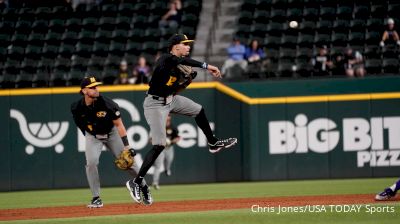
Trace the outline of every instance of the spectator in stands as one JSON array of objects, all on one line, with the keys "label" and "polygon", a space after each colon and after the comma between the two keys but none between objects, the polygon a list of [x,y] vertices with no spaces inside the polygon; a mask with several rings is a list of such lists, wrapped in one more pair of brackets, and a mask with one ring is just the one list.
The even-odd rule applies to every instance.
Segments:
[{"label": "spectator in stands", "polygon": [[395,44],[400,45],[400,41],[399,36],[396,30],[395,29],[395,24],[393,19],[391,18],[390,17],[387,21],[387,26],[384,32],[383,31],[382,39],[380,43],[380,46],[383,47],[385,46],[385,42],[392,44],[397,43]]},{"label": "spectator in stands", "polygon": [[4,10],[4,9],[8,8],[8,0],[0,0],[0,11]]},{"label": "spectator in stands", "polygon": [[162,16],[160,21],[159,23],[160,27],[179,27],[181,21],[182,13],[182,5],[180,0],[171,0],[169,4],[169,10]]},{"label": "spectator in stands", "polygon": [[[245,46],[241,43],[240,39],[236,37],[234,37],[232,42],[230,46],[227,49],[228,57],[229,57],[224,63],[221,69],[221,73],[227,78],[231,78],[235,76],[233,73],[233,68],[237,66],[239,66],[240,67],[242,71],[240,72],[246,71],[247,67],[247,61],[245,58],[246,50]],[[242,74],[238,75],[239,76]]]},{"label": "spectator in stands", "polygon": [[144,56],[140,56],[136,65],[133,70],[133,83],[137,84],[148,83],[149,79],[150,81],[151,70],[150,66],[147,65],[147,62],[145,57]]},{"label": "spectator in stands", "polygon": [[337,76],[341,76],[345,74],[345,62],[344,58],[343,53],[338,53],[340,54],[333,55],[333,62],[332,75]]},{"label": "spectator in stands", "polygon": [[330,71],[333,66],[333,62],[332,62],[330,57],[328,54],[328,50],[326,45],[324,45],[320,47],[317,55],[312,58],[312,64],[314,68],[314,76],[326,76],[330,74]]},{"label": "spectator in stands", "polygon": [[353,51],[353,49],[349,47],[350,48],[346,48],[344,57],[345,65],[345,70],[346,76],[351,77],[357,76],[360,77],[364,77],[365,73],[365,70],[363,61],[363,57],[361,53],[357,51]]},{"label": "spectator in stands", "polygon": [[128,64],[126,60],[122,60],[120,63],[119,72],[118,70],[117,78],[114,82],[114,84],[130,84],[130,80],[132,77],[130,73],[128,68]]},{"label": "spectator in stands", "polygon": [[253,74],[262,72],[265,65],[265,61],[266,55],[263,48],[260,46],[258,40],[254,39],[250,42],[250,43],[245,52],[245,59],[246,57],[248,63],[247,72]]}]

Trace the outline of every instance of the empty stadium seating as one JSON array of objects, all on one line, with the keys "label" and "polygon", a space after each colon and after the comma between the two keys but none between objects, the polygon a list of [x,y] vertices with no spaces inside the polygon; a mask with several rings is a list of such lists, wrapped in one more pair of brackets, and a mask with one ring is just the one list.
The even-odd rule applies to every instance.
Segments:
[{"label": "empty stadium seating", "polygon": [[[380,42],[386,19],[390,17],[394,19],[396,23],[400,23],[400,15],[397,13],[400,7],[398,1],[387,0],[379,1],[366,1],[356,0],[350,1],[336,0],[243,0],[237,26],[236,34],[244,43],[248,43],[252,38],[259,39],[265,48],[269,61],[278,65],[271,65],[266,75],[267,77],[273,74],[278,78],[292,73],[286,57],[282,57],[288,47],[294,49],[291,65],[295,65],[297,69],[293,76],[312,76],[313,71],[310,61],[320,45],[327,45],[331,54],[341,54],[346,47],[350,47],[361,52],[364,56],[367,73],[372,74],[398,74],[399,49],[396,45],[394,49],[378,47]],[[291,29],[286,25],[293,20],[299,21],[299,26],[295,29]]]},{"label": "empty stadium seating", "polygon": [[[175,32],[185,32],[190,38],[194,38],[202,4],[201,0],[183,0],[183,15],[180,27],[171,29],[159,29],[159,21],[162,15],[167,12],[168,2],[163,0],[146,1],[142,0],[132,0],[130,1],[106,1],[102,4],[79,5],[75,10],[67,6],[34,6],[26,4],[21,7],[9,8],[0,11],[0,57],[4,60],[0,60],[0,88],[17,88],[55,86],[78,85],[81,78],[87,73],[94,74],[110,84],[115,79],[120,61],[126,59],[130,65],[133,65],[140,54],[148,55],[150,62],[158,51],[166,50],[166,40]],[[36,1],[39,5],[41,1]]]}]

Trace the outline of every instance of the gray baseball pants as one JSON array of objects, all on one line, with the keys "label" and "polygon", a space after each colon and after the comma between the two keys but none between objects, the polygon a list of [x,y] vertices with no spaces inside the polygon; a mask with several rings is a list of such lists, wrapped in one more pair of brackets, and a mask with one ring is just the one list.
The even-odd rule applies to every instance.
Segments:
[{"label": "gray baseball pants", "polygon": [[161,170],[163,163],[165,171],[170,170],[174,157],[174,147],[172,146],[168,146],[170,147],[166,147],[158,157],[154,163],[153,181],[152,184],[155,185],[159,185],[160,173],[163,171]]},{"label": "gray baseball pants", "polygon": [[[86,173],[91,192],[93,197],[100,196],[100,182],[98,169],[99,160],[102,150],[104,144],[111,152],[116,159],[120,154],[124,148],[122,141],[119,135],[116,127],[113,127],[110,133],[108,138],[103,140],[96,139],[92,134],[86,133],[85,137],[86,141],[85,151],[86,163]],[[134,178],[139,171],[140,168],[136,162],[135,162],[131,168],[127,170]],[[142,184],[143,185],[147,183],[144,180]]]},{"label": "gray baseball pants", "polygon": [[172,113],[184,115],[192,117],[196,117],[200,113],[202,106],[187,98],[183,96],[177,95],[173,96],[172,101],[167,105],[163,99],[154,99],[152,95],[148,94],[144,101],[143,105],[144,109],[144,113],[146,120],[150,127],[150,134],[152,137],[152,145],[166,145],[166,122],[168,114]]}]

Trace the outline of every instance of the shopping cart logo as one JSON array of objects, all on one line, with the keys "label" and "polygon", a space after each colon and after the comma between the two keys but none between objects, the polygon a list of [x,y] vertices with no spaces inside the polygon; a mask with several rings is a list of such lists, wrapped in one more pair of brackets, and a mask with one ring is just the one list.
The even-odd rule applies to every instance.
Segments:
[{"label": "shopping cart logo", "polygon": [[16,119],[19,125],[20,130],[22,135],[29,144],[25,148],[25,152],[30,155],[34,153],[35,149],[34,147],[43,148],[48,148],[54,146],[55,152],[60,153],[64,152],[64,146],[60,143],[63,139],[67,133],[69,126],[69,122],[66,121],[41,123],[37,122],[32,123],[28,123],[24,115],[19,111],[15,109],[10,109],[10,117]]}]

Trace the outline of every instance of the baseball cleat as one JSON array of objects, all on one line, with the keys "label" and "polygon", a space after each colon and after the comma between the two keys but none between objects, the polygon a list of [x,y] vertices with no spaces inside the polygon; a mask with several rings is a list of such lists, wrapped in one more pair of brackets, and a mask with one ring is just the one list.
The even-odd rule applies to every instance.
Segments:
[{"label": "baseball cleat", "polygon": [[86,206],[89,208],[99,208],[103,207],[103,205],[102,201],[98,196],[97,198],[93,198],[91,201],[91,203]]},{"label": "baseball cleat", "polygon": [[149,187],[146,185],[141,188],[142,189],[143,199],[143,204],[146,205],[151,205],[153,202],[153,200]]},{"label": "baseball cleat", "polygon": [[237,138],[229,138],[227,139],[219,140],[214,144],[212,144],[208,143],[209,147],[210,154],[211,153],[216,153],[223,149],[229,148],[237,143]]},{"label": "baseball cleat", "polygon": [[130,195],[132,198],[136,203],[140,203],[141,201],[140,190],[140,186],[132,180],[130,180],[126,182],[126,186],[128,190],[130,193]]},{"label": "baseball cleat", "polygon": [[375,200],[380,201],[390,200],[391,198],[395,197],[396,193],[391,190],[390,188],[386,188],[383,192],[380,193],[375,196]]}]

